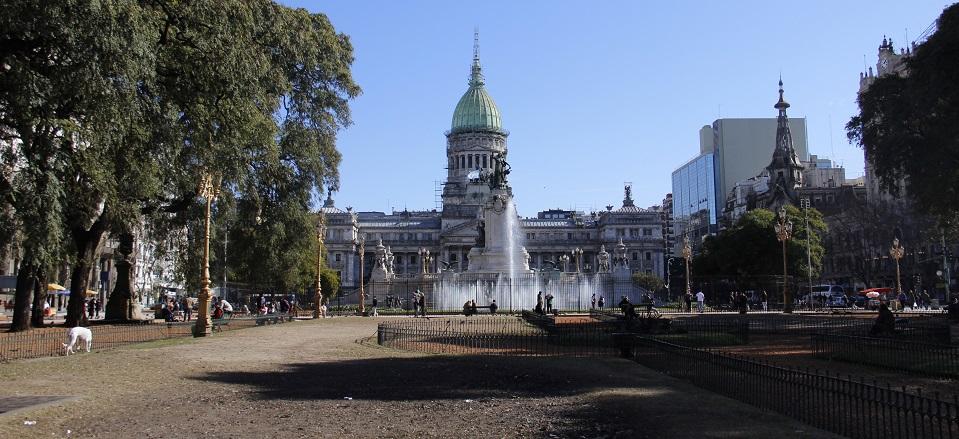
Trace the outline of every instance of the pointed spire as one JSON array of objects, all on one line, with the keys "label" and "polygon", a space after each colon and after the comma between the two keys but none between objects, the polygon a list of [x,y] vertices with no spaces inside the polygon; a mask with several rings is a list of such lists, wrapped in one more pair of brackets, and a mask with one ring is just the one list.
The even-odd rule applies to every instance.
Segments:
[{"label": "pointed spire", "polygon": [[474,51],[469,84],[471,87],[484,85],[485,81],[481,70],[479,44],[479,34],[478,27],[474,29]]},{"label": "pointed spire", "polygon": [[779,98],[778,102],[773,106],[780,111],[780,116],[785,116],[785,110],[791,106],[784,99],[784,92],[782,79],[780,74],[779,84],[778,82],[779,88]]}]

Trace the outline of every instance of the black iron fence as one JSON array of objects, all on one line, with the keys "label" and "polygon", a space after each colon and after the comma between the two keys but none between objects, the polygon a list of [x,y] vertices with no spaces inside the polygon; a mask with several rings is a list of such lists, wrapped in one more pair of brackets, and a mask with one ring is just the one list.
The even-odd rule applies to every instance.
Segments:
[{"label": "black iron fence", "polygon": [[641,337],[638,342],[635,359],[639,363],[666,374],[689,381],[700,387],[764,409],[772,410],[822,429],[853,438],[951,438],[959,435],[959,400],[954,397],[948,401],[935,394],[930,396],[880,386],[850,379],[776,366],[746,358],[678,345],[653,338]]},{"label": "black iron fence", "polygon": [[916,372],[936,376],[951,378],[959,376],[959,348],[948,345],[916,342],[917,341],[892,338],[865,337],[831,334],[812,334],[810,343],[817,357],[878,366],[903,371]]},{"label": "black iron fence", "polygon": [[[97,351],[135,343],[192,336],[193,322],[177,322],[171,323],[151,320],[146,322],[133,324],[97,325],[90,326],[93,336],[92,349]],[[9,333],[0,333],[0,361],[63,355],[65,351],[63,344],[67,342],[67,327],[47,327],[21,332]],[[214,332],[226,331],[288,321],[288,316],[272,315],[214,320]],[[78,341],[74,348],[77,353],[85,349],[85,344]]]},{"label": "black iron fence", "polygon": [[614,351],[612,326],[594,322],[574,325],[557,325],[548,329],[528,323],[522,319],[513,317],[491,318],[462,318],[426,319],[385,322],[378,325],[377,337],[379,345],[401,349],[433,353],[535,356],[560,355],[584,356],[597,355],[611,355]]}]

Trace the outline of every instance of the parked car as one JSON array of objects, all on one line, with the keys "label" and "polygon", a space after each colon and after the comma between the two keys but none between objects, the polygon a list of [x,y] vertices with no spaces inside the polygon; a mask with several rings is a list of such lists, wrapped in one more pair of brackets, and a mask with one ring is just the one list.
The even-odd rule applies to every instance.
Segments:
[{"label": "parked car", "polygon": [[826,307],[840,308],[849,307],[850,305],[849,301],[845,295],[840,293],[832,293],[826,300]]},{"label": "parked car", "polygon": [[829,306],[832,297],[842,296],[843,303],[845,303],[845,291],[842,286],[834,285],[819,285],[811,287],[811,292],[804,295],[802,298],[803,303],[809,305],[818,307]]}]

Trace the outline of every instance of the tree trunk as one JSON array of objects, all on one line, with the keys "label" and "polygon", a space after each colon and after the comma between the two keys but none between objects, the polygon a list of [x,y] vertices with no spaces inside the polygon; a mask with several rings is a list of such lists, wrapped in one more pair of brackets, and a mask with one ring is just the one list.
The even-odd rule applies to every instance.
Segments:
[{"label": "tree trunk", "polygon": [[95,265],[95,260],[100,246],[100,242],[106,229],[105,215],[101,215],[88,230],[73,228],[72,234],[76,250],[76,261],[72,270],[70,288],[71,292],[69,300],[66,321],[66,327],[86,326],[88,322],[87,317],[83,311],[86,300],[86,292],[89,287],[89,280],[91,272]]},{"label": "tree trunk", "polygon": [[22,263],[18,272],[16,286],[14,302],[14,315],[10,330],[12,332],[24,331],[30,329],[30,316],[31,298],[36,280],[36,268],[33,264]]},{"label": "tree trunk", "polygon": [[37,270],[37,275],[35,279],[32,314],[31,318],[32,326],[36,328],[44,327],[44,307],[47,297],[47,281],[45,272],[42,270]]},{"label": "tree trunk", "polygon": [[106,319],[111,320],[133,321],[146,320],[138,301],[133,280],[135,259],[131,256],[133,252],[134,236],[130,233],[123,233],[118,236],[119,243],[115,265],[117,272],[117,278],[115,287],[110,296],[106,306]]}]

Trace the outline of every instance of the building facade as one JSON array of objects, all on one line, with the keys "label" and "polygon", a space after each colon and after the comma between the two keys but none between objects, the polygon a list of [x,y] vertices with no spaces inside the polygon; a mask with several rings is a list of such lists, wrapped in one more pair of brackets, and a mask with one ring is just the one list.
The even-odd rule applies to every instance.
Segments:
[{"label": "building facade", "polygon": [[[501,112],[487,90],[477,47],[475,47],[468,88],[455,107],[450,130],[445,133],[447,173],[442,194],[442,209],[425,211],[364,212],[338,208],[330,195],[320,211],[328,225],[325,238],[328,265],[340,274],[341,284],[347,299],[360,284],[360,278],[369,281],[376,256],[374,246],[384,245],[390,273],[398,276],[447,271],[466,271],[469,267],[469,252],[481,235],[478,214],[491,193],[487,179],[494,168],[494,159],[504,159],[508,154],[508,132],[503,128]],[[529,218],[517,218],[521,239],[529,256],[530,269],[595,271],[598,266],[598,256],[603,247],[610,253],[621,242],[626,245],[631,270],[663,276],[665,244],[660,210],[637,207],[632,199],[631,186],[626,185],[622,205],[617,209],[609,205],[605,211],[588,213],[563,210],[547,210]],[[361,261],[359,254],[362,244],[364,255]],[[505,172],[522,172],[507,167]]]}]

